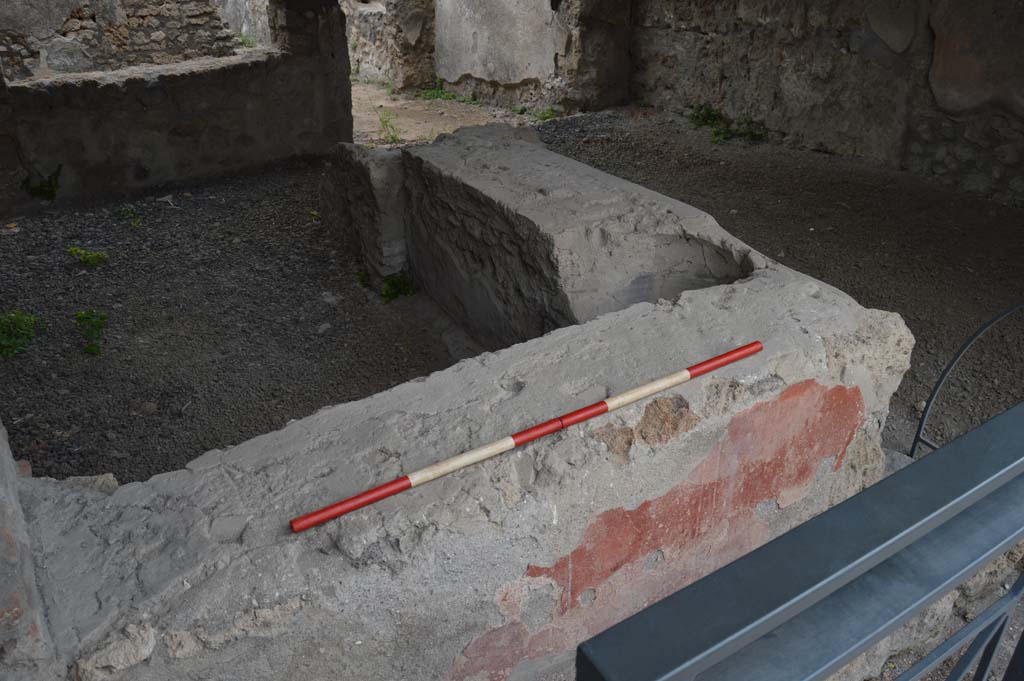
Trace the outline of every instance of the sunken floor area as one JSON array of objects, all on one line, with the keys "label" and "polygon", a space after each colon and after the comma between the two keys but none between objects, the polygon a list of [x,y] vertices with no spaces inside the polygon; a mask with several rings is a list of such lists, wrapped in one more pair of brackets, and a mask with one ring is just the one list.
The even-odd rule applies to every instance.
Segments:
[{"label": "sunken floor area", "polygon": [[[132,200],[74,209],[57,209],[0,226],[0,314],[16,308],[38,317],[36,335],[22,354],[0,359],[0,414],[17,457],[31,461],[34,475],[58,477],[112,473],[123,483],[178,468],[207,450],[236,444],[331,405],[362,398],[453,364],[445,339],[457,332],[424,294],[384,302],[361,286],[359,268],[352,255],[336,250],[336,241],[319,220],[317,185],[320,163],[295,163],[257,175],[238,177]],[[87,341],[76,323],[76,313],[93,311],[108,316],[97,357],[84,352]],[[69,252],[70,247],[109,256],[91,268]]]}]

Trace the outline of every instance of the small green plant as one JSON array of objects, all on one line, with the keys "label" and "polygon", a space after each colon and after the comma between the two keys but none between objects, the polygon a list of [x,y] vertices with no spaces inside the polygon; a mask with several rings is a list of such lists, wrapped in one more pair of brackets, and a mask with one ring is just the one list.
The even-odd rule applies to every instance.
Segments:
[{"label": "small green plant", "polygon": [[59,188],[59,179],[62,169],[62,165],[58,165],[55,171],[49,175],[44,177],[37,175],[38,180],[33,180],[34,173],[30,173],[23,181],[21,187],[33,198],[45,201],[55,201]]},{"label": "small green plant", "polygon": [[243,33],[239,35],[239,41],[243,47],[248,48],[252,48],[257,46],[257,42],[256,38],[248,34]]},{"label": "small green plant", "polygon": [[538,122],[543,122],[551,120],[558,117],[559,113],[554,109],[549,107],[541,110],[535,110],[530,113],[531,118]]},{"label": "small green plant", "polygon": [[386,91],[390,99],[394,100],[397,99],[397,90],[393,82],[387,81],[384,85]]},{"label": "small green plant", "polygon": [[721,112],[713,108],[710,104],[704,103],[694,108],[689,115],[690,122],[696,127],[710,127],[712,143],[718,144],[733,139],[742,139],[752,142],[758,142],[763,140],[765,136],[765,128],[763,124],[754,121],[748,117],[734,121]]},{"label": "small green plant", "polygon": [[460,103],[474,105],[480,105],[481,102],[473,96],[463,95],[449,91],[444,88],[444,82],[438,78],[434,88],[425,89],[418,92],[416,96],[420,99],[427,100],[455,101]]},{"label": "small green plant", "polygon": [[121,220],[129,224],[134,229],[138,229],[142,223],[142,218],[132,205],[123,205],[118,209],[117,213]]},{"label": "small green plant", "polygon": [[19,310],[15,310],[0,315],[0,357],[4,358],[11,357],[24,351],[35,336],[35,332],[38,321],[38,317]]},{"label": "small green plant", "polygon": [[356,277],[359,285],[364,288],[368,288],[370,284],[370,279],[369,274],[366,270],[362,270],[357,273]]},{"label": "small green plant", "polygon": [[68,254],[75,258],[84,265],[90,268],[94,268],[108,260],[108,254],[97,251],[90,251],[74,246],[67,249]]},{"label": "small green plant", "polygon": [[715,109],[709,103],[705,103],[693,108],[689,115],[690,122],[696,127],[716,127],[726,123],[725,115]]},{"label": "small green plant", "polygon": [[520,106],[516,108],[515,107],[514,112],[520,115],[524,115],[528,114],[529,110],[527,106]]},{"label": "small green plant", "polygon": [[378,111],[378,116],[380,123],[380,138],[387,143],[392,144],[397,144],[401,142],[401,131],[395,122],[395,118],[394,114],[385,110]]},{"label": "small green plant", "polygon": [[415,291],[414,285],[412,280],[408,273],[404,272],[399,272],[384,277],[381,296],[385,303],[389,303],[401,296],[405,296],[412,295]]},{"label": "small green plant", "polygon": [[310,218],[315,222],[319,222],[321,219],[321,215],[318,211],[314,209],[310,209],[309,212]]},{"label": "small green plant", "polygon": [[106,328],[108,319],[107,314],[91,310],[77,312],[75,316],[76,327],[86,342],[84,352],[90,355],[97,356],[101,354],[101,343],[104,329]]}]

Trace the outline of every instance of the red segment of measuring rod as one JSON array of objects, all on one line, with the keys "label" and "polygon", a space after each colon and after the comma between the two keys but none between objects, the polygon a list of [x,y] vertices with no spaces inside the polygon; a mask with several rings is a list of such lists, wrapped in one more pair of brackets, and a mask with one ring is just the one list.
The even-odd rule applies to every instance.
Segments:
[{"label": "red segment of measuring rod", "polygon": [[329,506],[290,521],[292,531],[298,533],[371,504],[409,489],[413,486],[408,476],[400,478]]},{"label": "red segment of measuring rod", "polygon": [[604,401],[602,401],[569,413],[560,417],[563,429],[585,421],[608,412],[608,404]]},{"label": "red segment of measuring rod", "polygon": [[763,350],[763,344],[759,341],[754,342],[726,353],[689,367],[688,370],[692,379],[715,370],[732,363],[755,354]]},{"label": "red segment of measuring rod", "polygon": [[511,436],[517,446],[533,441],[562,429],[562,424],[561,419],[557,418],[534,426]]}]

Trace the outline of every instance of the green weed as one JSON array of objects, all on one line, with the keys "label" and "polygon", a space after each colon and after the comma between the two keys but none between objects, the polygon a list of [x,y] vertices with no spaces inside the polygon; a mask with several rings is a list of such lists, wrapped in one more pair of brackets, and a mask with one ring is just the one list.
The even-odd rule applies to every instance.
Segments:
[{"label": "green weed", "polygon": [[239,35],[239,41],[243,47],[248,48],[253,48],[257,46],[257,42],[256,38],[247,34],[243,33]]},{"label": "green weed", "polygon": [[707,102],[694,108],[689,115],[690,122],[696,127],[711,127],[711,141],[716,144],[735,139],[743,139],[750,142],[759,142],[764,139],[766,131],[764,125],[747,117],[734,121],[723,113],[715,109]]},{"label": "green weed", "polygon": [[404,272],[399,272],[384,277],[381,297],[385,303],[389,303],[401,296],[405,296],[412,295],[415,291],[414,285],[412,280],[408,273]]},{"label": "green weed", "polygon": [[453,92],[444,89],[444,82],[438,79],[434,88],[426,89],[419,91],[416,96],[420,99],[431,101],[441,100],[442,101],[453,101],[465,104],[476,105],[481,105],[480,101],[472,96],[463,95]]},{"label": "green weed", "polygon": [[533,120],[537,122],[543,122],[551,120],[560,116],[559,112],[552,108],[546,108],[548,109],[530,111],[530,115]]},{"label": "green weed", "polygon": [[138,229],[142,223],[142,217],[135,209],[135,208],[129,205],[123,205],[118,209],[117,214],[119,218],[130,225],[134,229]]},{"label": "green weed", "polygon": [[356,275],[357,281],[360,286],[364,288],[368,288],[370,284],[370,280],[369,273],[364,270],[360,270]]},{"label": "green weed", "polygon": [[84,265],[90,268],[94,268],[108,260],[108,254],[96,251],[90,251],[74,246],[67,249],[68,254],[75,258]]},{"label": "green weed", "polygon": [[0,357],[5,358],[10,357],[25,351],[28,345],[34,339],[38,317],[19,310],[15,310],[0,315]]},{"label": "green weed", "polygon": [[378,116],[380,123],[379,137],[388,144],[397,144],[401,142],[401,131],[395,122],[395,118],[394,114],[385,110],[378,111]]},{"label": "green weed", "polygon": [[106,314],[92,310],[77,312],[75,316],[76,327],[86,342],[84,353],[96,356],[100,355],[102,351],[100,345],[105,327],[106,328],[108,319]]},{"label": "green weed", "polygon": [[26,176],[21,185],[24,190],[33,198],[45,201],[55,201],[59,188],[59,179],[62,169],[62,165],[58,165],[55,171],[51,174],[45,177],[39,176],[38,181],[33,181],[33,173]]}]

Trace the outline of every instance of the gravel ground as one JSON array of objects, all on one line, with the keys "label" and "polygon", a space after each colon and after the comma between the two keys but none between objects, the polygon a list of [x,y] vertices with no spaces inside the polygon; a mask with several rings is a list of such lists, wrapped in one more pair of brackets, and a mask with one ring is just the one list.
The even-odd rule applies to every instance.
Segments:
[{"label": "gravel ground", "polygon": [[[113,472],[120,482],[146,479],[154,474],[178,468],[208,449],[224,447],[279,428],[324,406],[362,398],[452,364],[442,337],[449,324],[423,294],[386,304],[358,285],[358,266],[348,254],[334,251],[334,240],[316,215],[318,163],[295,163],[257,175],[238,177],[127,203],[99,205],[79,210],[55,210],[0,227],[0,312],[18,308],[39,316],[44,327],[25,353],[0,361],[0,418],[8,429],[15,456],[31,461],[34,475],[58,477]],[[110,317],[99,357],[87,356],[73,319],[77,311],[95,308]],[[108,253],[110,260],[91,270],[66,253],[72,246]]]},{"label": "gravel ground", "polygon": [[[887,448],[908,453],[922,407],[943,366],[977,327],[1000,311],[1024,300],[1024,209],[1000,205],[903,172],[880,169],[852,160],[770,144],[711,143],[708,130],[694,129],[683,117],[641,109],[627,108],[555,120],[539,126],[542,139],[554,150],[710,212],[727,230],[778,261],[838,287],[868,307],[896,311],[903,316],[917,339],[912,366],[894,399],[884,438]],[[944,442],[1024,399],[1024,313],[1016,313],[976,345],[953,376],[930,421],[932,438]]]}]

